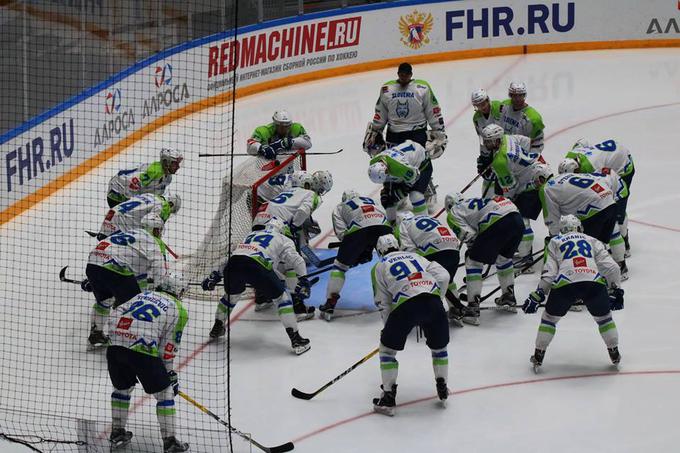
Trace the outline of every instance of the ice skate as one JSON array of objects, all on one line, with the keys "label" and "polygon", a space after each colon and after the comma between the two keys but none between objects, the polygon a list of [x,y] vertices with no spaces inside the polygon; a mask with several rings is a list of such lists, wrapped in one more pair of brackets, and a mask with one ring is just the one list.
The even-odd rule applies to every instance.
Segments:
[{"label": "ice skate", "polygon": [[331,294],[331,296],[327,299],[326,303],[319,306],[319,317],[329,322],[330,322],[333,316],[335,307],[340,296],[336,294]]},{"label": "ice skate", "polygon": [[111,431],[109,438],[110,443],[111,441],[111,450],[122,448],[129,444],[133,436],[133,433],[122,428],[118,428]]},{"label": "ice skate", "polygon": [[293,309],[295,314],[298,321],[302,321],[310,319],[314,317],[315,307],[311,306],[306,306],[300,298],[293,296]]},{"label": "ice skate", "polygon": [[394,416],[396,408],[396,396],[397,386],[396,384],[392,386],[392,391],[385,391],[382,385],[380,386],[383,391],[381,398],[374,398],[373,403],[374,411],[381,414],[389,416]]},{"label": "ice skate", "polygon": [[450,306],[448,313],[448,318],[451,325],[458,327],[463,327],[464,325],[462,321],[464,314],[464,310],[456,307]]},{"label": "ice skate", "polygon": [[630,258],[631,256],[630,246],[629,239],[628,235],[624,236],[623,236],[625,247],[625,251],[624,258]]},{"label": "ice skate", "polygon": [[109,344],[110,338],[106,335],[104,333],[101,329],[98,329],[96,325],[92,324],[90,333],[88,337],[88,342],[90,347],[95,348],[105,346]]},{"label": "ice skate", "polygon": [[628,268],[626,263],[625,260],[624,260],[617,264],[619,264],[621,275],[621,281],[627,281],[629,277],[628,272]]},{"label": "ice skate", "polygon": [[436,378],[436,387],[437,393],[440,403],[442,407],[446,407],[446,402],[448,397],[449,391],[445,379],[441,377]]},{"label": "ice skate", "polygon": [[614,365],[618,365],[620,363],[621,359],[621,355],[619,351],[617,346],[610,348],[608,348],[608,352],[611,360]]},{"label": "ice skate", "polygon": [[479,305],[480,307],[480,296],[475,296],[473,301],[468,302],[468,306],[466,311],[463,316],[462,321],[467,324],[478,326],[480,324],[479,320],[480,312]]},{"label": "ice skate", "polygon": [[510,285],[504,293],[499,297],[495,299],[496,305],[503,308],[503,309],[513,313],[517,313],[517,304],[516,299],[514,293],[514,285]]},{"label": "ice skate", "polygon": [[311,349],[310,340],[305,338],[301,337],[298,331],[295,331],[291,328],[286,328],[286,332],[291,340],[291,347],[296,355],[300,355]]},{"label": "ice skate", "polygon": [[185,442],[181,442],[177,440],[175,436],[170,436],[172,437],[167,437],[163,439],[164,447],[164,453],[169,453],[184,452],[189,450],[189,444]]},{"label": "ice skate", "polygon": [[219,320],[215,320],[215,322],[210,332],[209,333],[210,338],[216,339],[217,338],[225,335],[226,331],[226,329],[223,322]]},{"label": "ice skate", "polygon": [[542,365],[543,359],[544,361],[545,351],[537,349],[535,349],[534,355],[530,356],[530,361],[533,365],[533,369],[534,373],[538,373],[539,369]]},{"label": "ice skate", "polygon": [[533,274],[533,265],[529,266],[533,261],[532,250],[527,255],[520,257],[516,256],[514,261],[515,275],[526,274]]}]

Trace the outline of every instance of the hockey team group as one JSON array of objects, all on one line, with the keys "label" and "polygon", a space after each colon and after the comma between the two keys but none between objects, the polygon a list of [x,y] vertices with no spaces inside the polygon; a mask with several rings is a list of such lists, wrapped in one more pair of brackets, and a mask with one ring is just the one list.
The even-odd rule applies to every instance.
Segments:
[{"label": "hockey team group", "polygon": [[[396,78],[381,86],[372,122],[368,126],[363,143],[370,181],[382,185],[379,200],[346,188],[331,217],[339,245],[326,288],[326,302],[319,307],[319,316],[329,322],[342,306],[342,290],[348,269],[372,261],[374,249],[379,259],[370,270],[374,299],[383,321],[379,347],[382,393],[372,401],[376,413],[395,414],[398,367],[397,355],[413,328],[421,329],[432,356],[436,393],[444,406],[447,396],[449,326],[479,325],[481,309],[518,311],[513,282],[517,273],[529,273],[539,261],[543,268],[537,285],[520,307],[527,314],[543,308],[531,362],[537,372],[562,316],[584,305],[596,322],[612,363],[619,364],[618,333],[611,313],[624,307],[621,281],[629,277],[625,259],[629,254],[626,205],[635,168],[629,150],[612,138],[593,145],[580,138],[554,171],[542,157],[544,124],[539,113],[526,103],[527,89],[524,83],[510,83],[507,101],[491,100],[483,88],[472,93],[473,122],[481,141],[476,176],[483,178],[482,196],[465,198],[462,194],[477,178],[459,192],[446,195],[444,208],[437,212],[436,186],[432,180],[433,161],[443,157],[448,140],[440,106],[428,82],[413,78],[411,64],[401,63]],[[133,434],[125,429],[132,392],[137,381],[157,399],[157,415],[166,453],[186,451],[190,445],[175,438],[174,399],[180,389],[173,363],[189,316],[181,301],[188,286],[181,275],[167,270],[166,253],[172,253],[162,239],[165,222],[180,209],[181,197],[165,192],[184,157],[179,151],[163,148],[158,162],[119,172],[110,180],[107,198],[110,208],[97,235],[99,242],[90,253],[82,288],[95,294],[89,345],[107,347],[108,370],[114,389],[111,397],[113,422],[110,440],[115,448],[128,444]],[[320,229],[312,215],[334,184],[330,171],[292,171],[292,167],[258,187],[259,208],[249,233],[202,281],[202,290],[214,291],[219,283],[225,290],[216,308],[214,325],[206,334],[213,340],[225,335],[227,319],[248,286],[255,290],[256,311],[275,306],[295,354],[304,354],[312,345],[298,330],[298,320],[313,318],[315,309],[304,304],[314,282],[309,277],[303,251]],[[285,111],[278,110],[269,124],[256,128],[248,142],[248,153],[269,160],[312,146],[308,132]],[[480,305],[492,293],[482,296],[482,284],[493,264],[501,292],[493,307]],[[542,213],[549,234],[541,251],[533,251],[534,236],[531,224]],[[465,285],[459,288],[454,281],[464,244]],[[445,212],[446,222],[437,218]]]}]

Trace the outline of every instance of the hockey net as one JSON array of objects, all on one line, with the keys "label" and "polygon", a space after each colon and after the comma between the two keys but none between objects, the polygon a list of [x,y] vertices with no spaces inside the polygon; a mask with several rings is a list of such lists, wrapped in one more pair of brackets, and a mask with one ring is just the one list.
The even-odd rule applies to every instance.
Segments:
[{"label": "hockey net", "polygon": [[[284,159],[273,161],[257,157],[250,158],[235,168],[231,178],[229,174],[222,179],[220,200],[210,225],[198,248],[192,253],[183,257],[184,273],[188,281],[199,282],[209,275],[247,235],[251,231],[252,221],[260,204],[257,197],[258,188],[272,177],[306,169],[306,162],[304,150],[299,150]],[[192,286],[189,294],[191,297],[213,299],[221,295],[220,291],[205,292],[198,286]],[[230,217],[231,219],[231,243],[229,239]]]}]

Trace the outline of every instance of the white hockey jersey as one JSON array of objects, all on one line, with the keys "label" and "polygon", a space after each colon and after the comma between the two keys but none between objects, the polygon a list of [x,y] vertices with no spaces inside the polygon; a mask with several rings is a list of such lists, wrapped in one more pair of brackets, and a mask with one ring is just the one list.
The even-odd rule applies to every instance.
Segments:
[{"label": "white hockey jersey", "polygon": [[316,192],[302,188],[292,188],[281,193],[262,206],[253,221],[253,225],[265,225],[272,217],[276,217],[282,220],[292,227],[300,227],[322,203],[322,199]]},{"label": "white hockey jersey", "polygon": [[157,216],[165,222],[169,218],[171,211],[170,205],[162,196],[154,194],[140,194],[132,197],[127,201],[121,203],[109,210],[100,228],[99,233],[107,237],[118,230],[125,231],[142,228],[142,219],[148,216]]},{"label": "white hockey jersey", "polygon": [[152,193],[162,195],[167,187],[172,181],[172,174],[165,174],[160,161],[149,164],[142,164],[136,168],[119,171],[109,182],[109,191],[113,191],[128,198],[143,193]]},{"label": "white hockey jersey", "polygon": [[188,320],[188,314],[180,300],[165,292],[144,291],[116,309],[115,314],[117,318],[110,333],[111,344],[128,348],[139,353],[161,358],[165,362],[166,371],[174,370],[173,362],[178,352],[184,329]]},{"label": "white hockey jersey", "polygon": [[542,204],[544,220],[551,236],[557,235],[559,231],[559,221],[561,216],[571,214],[577,216],[581,221],[589,218],[615,203],[614,197],[618,187],[618,176],[614,173],[609,175],[565,173],[552,178],[539,189],[539,196]]},{"label": "white hockey jersey", "polygon": [[469,242],[475,239],[477,235],[482,233],[503,217],[514,212],[519,212],[517,208],[511,200],[501,196],[496,196],[492,198],[473,198],[465,199],[451,208],[447,214],[447,222],[453,231],[461,241]]},{"label": "white hockey jersey", "polygon": [[386,124],[391,132],[403,132],[427,128],[428,123],[432,130],[445,132],[445,126],[439,104],[429,84],[423,80],[413,79],[407,86],[403,87],[395,80],[387,82],[381,87],[381,91],[376,104],[372,125],[373,130],[382,132]]},{"label": "white hockey jersey", "polygon": [[532,172],[530,167],[537,162],[539,158],[539,154],[527,151],[530,145],[530,139],[524,136],[516,135],[506,135],[502,138],[500,147],[494,154],[492,162],[492,169],[497,179],[498,184],[503,191],[503,195],[509,197],[517,195],[526,189],[526,181],[530,181]]},{"label": "white hockey jersey", "polygon": [[281,193],[285,191],[291,190],[293,187],[292,167],[288,167],[291,171],[290,173],[278,174],[269,178],[257,187],[257,197],[264,202],[269,201],[276,197]]},{"label": "white hockey jersey", "polygon": [[540,154],[544,147],[544,125],[541,115],[532,107],[528,105],[519,110],[514,110],[510,100],[508,99],[501,103],[499,115],[500,115],[499,125],[504,128],[505,134],[526,136],[530,139],[531,145],[525,150]]},{"label": "white hockey jersey", "polygon": [[574,159],[579,162],[581,173],[608,173],[613,170],[621,176],[626,176],[633,172],[634,168],[633,160],[629,149],[614,140],[607,140],[593,146],[575,148],[568,152],[566,157]]},{"label": "white hockey jersey", "polygon": [[102,267],[122,275],[130,275],[135,277],[142,288],[146,286],[145,280],[152,280],[158,283],[167,272],[166,255],[166,246],[160,238],[156,238],[143,228],[124,232],[118,232],[101,241],[89,254],[88,263]]},{"label": "white hockey jersey", "polygon": [[[250,233],[235,249],[232,256],[237,255],[246,256],[251,258],[261,264],[264,268],[278,272],[291,269],[295,272],[298,277],[306,274],[306,265],[303,258],[299,255],[292,240],[286,236],[277,232],[264,230]],[[222,272],[225,262],[220,267],[219,272]]]},{"label": "white hockey jersey", "polygon": [[620,286],[620,268],[607,251],[603,243],[593,237],[577,232],[558,235],[552,238],[546,247],[544,267],[539,284],[546,294],[553,288],[559,288],[569,284],[580,282],[595,282],[611,286]]},{"label": "white hockey jersey", "polygon": [[406,219],[400,223],[399,227],[395,229],[395,236],[398,238],[403,250],[416,253],[426,257],[434,253],[445,250],[453,250],[458,251],[460,248],[460,241],[452,231],[447,227],[441,224],[436,218],[426,215],[419,215],[410,219]]},{"label": "white hockey jersey", "polygon": [[386,182],[393,182],[411,184],[416,182],[420,173],[420,167],[429,160],[425,148],[419,144],[410,140],[407,140],[402,143],[386,150],[376,155],[370,160],[370,165],[379,162],[384,162],[387,166],[387,177]]},{"label": "white hockey jersey", "polygon": [[380,310],[384,322],[391,311],[410,299],[421,294],[433,294],[438,296],[447,288],[449,281],[449,274],[442,266],[435,262],[431,262],[412,252],[398,251],[384,255],[372,269],[371,273],[375,304]]},{"label": "white hockey jersey", "polygon": [[338,204],[334,210],[332,216],[333,227],[337,238],[341,241],[348,235],[367,227],[381,225],[389,225],[385,212],[381,206],[377,205],[375,201],[368,197],[354,197],[354,198]]}]

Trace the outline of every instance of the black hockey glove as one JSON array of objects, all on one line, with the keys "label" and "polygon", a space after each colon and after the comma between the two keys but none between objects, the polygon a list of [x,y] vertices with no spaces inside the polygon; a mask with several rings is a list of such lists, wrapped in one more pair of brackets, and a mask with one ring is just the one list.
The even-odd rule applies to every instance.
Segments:
[{"label": "black hockey glove", "polygon": [[609,295],[610,309],[613,311],[620,310],[624,308],[624,289],[616,287],[612,287],[609,291]]},{"label": "black hockey glove", "polygon": [[209,277],[208,277],[202,282],[201,286],[204,291],[209,291],[213,290],[216,286],[222,279],[222,277],[218,271],[212,271]]},{"label": "black hockey glove", "polygon": [[290,137],[285,137],[280,140],[281,147],[286,150],[291,150],[293,145],[293,139]]},{"label": "black hockey glove", "polygon": [[170,381],[170,384],[172,387],[174,395],[177,396],[179,392],[179,386],[178,377],[177,373],[173,370],[172,370],[167,373],[167,375]]},{"label": "black hockey glove", "polygon": [[259,150],[258,153],[266,159],[272,160],[276,158],[276,152],[274,148],[272,146],[268,145],[262,145]]},{"label": "black hockey glove", "polygon": [[490,167],[492,160],[492,156],[485,156],[480,154],[477,160],[477,173],[481,174],[482,178],[488,181],[492,181],[495,179],[495,175]]},{"label": "black hockey glove", "polygon": [[90,279],[85,278],[81,283],[81,289],[84,291],[88,292],[92,292],[93,290],[91,283],[89,280]]},{"label": "black hockey glove", "polygon": [[303,300],[309,298],[311,294],[311,284],[306,277],[299,277],[297,284],[294,290],[294,294]]}]

